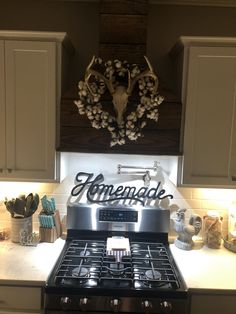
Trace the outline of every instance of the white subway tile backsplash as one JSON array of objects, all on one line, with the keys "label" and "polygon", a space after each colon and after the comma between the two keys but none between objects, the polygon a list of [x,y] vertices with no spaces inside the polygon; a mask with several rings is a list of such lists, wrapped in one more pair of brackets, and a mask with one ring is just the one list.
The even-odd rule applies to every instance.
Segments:
[{"label": "white subway tile backsplash", "polygon": [[[40,199],[44,194],[49,198],[54,196],[56,203],[56,207],[60,212],[64,230],[66,230],[66,207],[68,199],[75,184],[75,176],[79,171],[92,172],[96,175],[102,172],[105,177],[105,184],[124,185],[132,185],[143,186],[142,174],[138,176],[130,175],[117,175],[117,164],[132,165],[139,165],[152,166],[155,160],[160,161],[164,173],[152,177],[151,186],[155,186],[161,177],[164,181],[163,187],[166,191],[166,194],[173,194],[173,199],[166,198],[162,200],[148,202],[152,205],[161,206],[170,209],[173,216],[178,208],[187,208],[186,217],[190,217],[191,213],[199,214],[202,218],[208,211],[212,209],[218,210],[223,218],[222,230],[224,234],[227,234],[228,216],[228,209],[232,201],[236,199],[236,190],[224,189],[211,189],[189,188],[185,187],[177,188],[173,182],[168,179],[168,174],[174,173],[176,169],[175,159],[169,159],[169,157],[149,156],[142,156],[130,155],[127,160],[127,155],[77,154],[68,154],[68,174],[61,183],[26,183],[0,182],[0,227],[10,224],[10,215],[6,210],[3,202],[6,195],[8,198],[16,197],[21,193],[27,194],[31,192],[40,194]],[[33,218],[34,227],[37,232],[38,229],[38,215],[42,208],[41,203]]]}]

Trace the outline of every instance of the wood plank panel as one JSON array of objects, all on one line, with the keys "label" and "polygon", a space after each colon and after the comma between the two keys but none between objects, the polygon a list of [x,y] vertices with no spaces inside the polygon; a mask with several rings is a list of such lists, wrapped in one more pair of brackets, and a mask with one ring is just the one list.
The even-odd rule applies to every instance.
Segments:
[{"label": "wood plank panel", "polygon": [[141,14],[139,15],[147,14],[148,10],[148,0],[118,0],[114,1],[108,0],[101,0],[100,3],[100,13],[121,14]]},{"label": "wood plank panel", "polygon": [[92,128],[82,128],[79,126],[75,127],[63,126],[61,128],[61,142],[58,151],[73,152],[80,152],[103,153],[111,153],[134,154],[141,154],[154,155],[158,154],[163,155],[176,155],[180,154],[179,147],[179,130],[147,130],[143,131],[144,137],[135,142],[127,140],[126,145],[110,147],[110,135],[105,129],[97,130],[91,127]]},{"label": "wood plank panel", "polygon": [[146,44],[147,22],[147,15],[125,15],[111,14],[113,15],[107,14],[100,14],[100,43],[116,43],[116,44],[120,43],[122,44],[127,43],[132,44],[130,43],[137,44]]}]

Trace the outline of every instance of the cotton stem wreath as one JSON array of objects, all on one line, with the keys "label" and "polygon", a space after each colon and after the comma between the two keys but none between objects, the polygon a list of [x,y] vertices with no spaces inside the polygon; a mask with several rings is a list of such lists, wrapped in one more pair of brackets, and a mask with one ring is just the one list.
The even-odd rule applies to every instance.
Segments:
[{"label": "cotton stem wreath", "polygon": [[[143,136],[142,129],[146,126],[148,118],[157,122],[159,117],[158,106],[163,102],[164,98],[158,94],[157,90],[158,84],[158,80],[147,57],[144,57],[148,65],[148,69],[141,72],[140,67],[136,64],[129,65],[126,61],[114,60],[105,62],[100,58],[93,57],[85,72],[85,80],[78,83],[78,100],[74,101],[78,108],[79,115],[86,115],[94,128],[99,129],[103,128],[108,130],[111,135],[111,139],[110,146],[121,145],[125,144],[126,137],[132,141],[136,141],[139,137]],[[115,115],[103,109],[103,102],[106,91],[111,94]],[[129,103],[129,99],[136,87],[138,96],[134,104],[135,111],[128,112],[127,107]]]}]

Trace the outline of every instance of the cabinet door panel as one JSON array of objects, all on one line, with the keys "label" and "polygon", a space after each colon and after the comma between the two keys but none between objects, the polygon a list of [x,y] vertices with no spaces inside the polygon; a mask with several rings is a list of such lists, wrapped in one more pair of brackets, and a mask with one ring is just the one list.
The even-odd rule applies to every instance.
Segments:
[{"label": "cabinet door panel", "polygon": [[35,312],[40,311],[41,305],[41,290],[40,288],[28,287],[20,287],[4,286],[0,286],[0,313],[5,311],[6,310],[14,312],[15,311],[24,312]]},{"label": "cabinet door panel", "polygon": [[4,60],[4,41],[0,40],[0,147],[1,145],[0,154],[0,175],[1,175],[6,166],[5,161],[5,149],[3,149],[5,146],[5,83],[4,85],[5,80],[4,73],[5,73]]},{"label": "cabinet door panel", "polygon": [[184,158],[183,183],[213,185],[219,184],[224,185],[233,184],[232,179],[235,161],[231,159],[236,149],[236,123],[236,106],[235,102],[236,86],[236,48],[224,47],[226,48],[212,47],[191,47],[189,55],[188,84],[187,89],[184,144]]},{"label": "cabinet door panel", "polygon": [[30,178],[35,179],[54,178],[55,172],[55,143],[56,87],[56,48],[55,43],[45,42],[19,41],[5,41],[6,85],[6,126],[7,168],[10,169],[8,176],[11,178]]},{"label": "cabinet door panel", "polygon": [[235,314],[236,304],[236,296],[220,295],[193,295],[191,299],[191,314],[210,314],[208,313],[217,314],[223,314],[221,313],[230,314]]}]

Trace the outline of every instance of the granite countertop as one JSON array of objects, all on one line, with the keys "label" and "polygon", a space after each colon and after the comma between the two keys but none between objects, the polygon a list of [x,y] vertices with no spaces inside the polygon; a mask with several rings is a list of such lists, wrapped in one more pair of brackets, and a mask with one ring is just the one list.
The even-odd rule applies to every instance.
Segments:
[{"label": "granite countertop", "polygon": [[36,246],[21,246],[20,244],[14,243],[10,241],[0,241],[0,285],[18,285],[43,286],[59,255],[64,245],[65,240],[59,238],[53,243],[40,243]]},{"label": "granite countertop", "polygon": [[236,264],[236,254],[226,249],[222,245],[220,249],[211,249],[205,246],[188,251],[182,250],[178,248],[173,244],[171,244],[170,248],[175,260],[178,267],[181,272],[184,279],[189,290],[199,290],[203,291],[210,290],[227,290],[227,293],[236,293],[236,274],[235,270]]},{"label": "granite countertop", "polygon": [[[236,274],[235,270],[236,260],[236,254],[229,251],[222,246],[220,249],[211,249],[204,246],[190,251],[179,250],[174,244],[170,244],[170,249],[173,255],[177,265],[182,274],[187,286],[189,290],[201,291],[216,290],[227,291],[227,293],[236,293]],[[53,243],[40,243],[35,247],[29,247],[7,241],[0,241],[0,285],[8,285],[43,286],[57,259],[66,241],[60,238]]]}]

